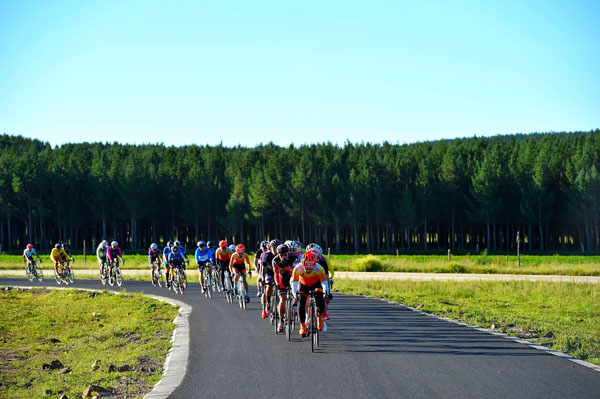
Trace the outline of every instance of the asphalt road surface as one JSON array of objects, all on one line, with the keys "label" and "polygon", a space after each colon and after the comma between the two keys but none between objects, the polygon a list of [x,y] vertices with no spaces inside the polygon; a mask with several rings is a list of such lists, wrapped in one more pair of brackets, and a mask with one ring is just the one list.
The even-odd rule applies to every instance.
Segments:
[{"label": "asphalt road surface", "polygon": [[[149,282],[126,281],[123,286],[129,291],[138,291],[175,298],[191,304],[190,329],[190,355],[187,373],[181,385],[172,393],[171,398],[282,398],[291,397],[356,398],[600,398],[600,373],[567,360],[497,336],[427,316],[394,304],[370,298],[336,294],[331,304],[328,331],[322,335],[321,345],[316,353],[312,353],[310,340],[295,335],[290,343],[283,334],[276,336],[272,324],[260,318],[260,305],[251,288],[252,301],[244,312],[235,304],[227,304],[223,294],[215,294],[211,300],[201,295],[198,283],[191,285],[183,296],[153,287]],[[27,280],[1,278],[0,285],[41,285]],[[73,286],[84,288],[104,288],[96,280],[77,280]],[[46,279],[43,285],[56,286],[55,281]]]}]

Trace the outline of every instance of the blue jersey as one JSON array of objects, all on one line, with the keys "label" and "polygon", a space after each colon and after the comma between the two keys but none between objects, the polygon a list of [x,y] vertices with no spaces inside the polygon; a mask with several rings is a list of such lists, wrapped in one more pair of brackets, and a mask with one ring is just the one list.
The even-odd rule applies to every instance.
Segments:
[{"label": "blue jersey", "polygon": [[203,251],[199,248],[197,248],[195,255],[196,261],[197,263],[201,262],[205,262],[212,258],[211,257],[211,251],[207,248],[206,247]]},{"label": "blue jersey", "polygon": [[168,256],[169,263],[177,264],[178,265],[182,264],[184,259],[182,253],[178,251],[179,252],[170,252],[170,254]]},{"label": "blue jersey", "polygon": [[168,261],[169,253],[170,255],[171,251],[169,247],[167,246],[166,245],[162,252],[163,254],[163,259],[165,266]]}]

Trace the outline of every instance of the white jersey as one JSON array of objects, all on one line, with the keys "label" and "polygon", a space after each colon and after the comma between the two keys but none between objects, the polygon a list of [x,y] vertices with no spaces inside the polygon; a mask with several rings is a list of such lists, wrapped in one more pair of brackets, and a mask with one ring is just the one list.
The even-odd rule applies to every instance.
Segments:
[{"label": "white jersey", "polygon": [[39,256],[38,255],[35,249],[35,248],[30,249],[32,250],[26,249],[24,251],[23,256],[27,258],[32,258],[35,254],[35,256]]}]

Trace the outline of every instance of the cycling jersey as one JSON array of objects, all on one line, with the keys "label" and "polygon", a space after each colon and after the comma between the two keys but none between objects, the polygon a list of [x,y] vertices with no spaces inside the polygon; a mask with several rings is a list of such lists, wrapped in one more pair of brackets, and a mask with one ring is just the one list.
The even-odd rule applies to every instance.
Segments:
[{"label": "cycling jersey", "polygon": [[30,249],[32,250],[26,249],[24,251],[23,256],[28,259],[32,259],[33,255],[38,256],[37,252],[36,252],[35,248]]},{"label": "cycling jersey", "polygon": [[326,274],[329,274],[329,269],[328,264],[325,258],[321,255],[320,255],[318,260],[318,264],[322,266]]},{"label": "cycling jersey", "polygon": [[155,250],[149,249],[148,256],[148,260],[150,265],[151,265],[162,255],[160,250],[158,249]]},{"label": "cycling jersey", "polygon": [[179,252],[171,252],[168,257],[168,259],[169,263],[175,265],[179,267],[183,267],[184,256],[181,252],[177,251]]},{"label": "cycling jersey", "polygon": [[215,255],[217,260],[224,261],[229,261],[232,254],[232,252],[227,249],[219,248],[218,248]]},{"label": "cycling jersey", "polygon": [[255,268],[259,268],[261,264],[260,263],[261,257],[263,253],[264,252],[262,248],[259,248],[256,252],[254,258],[254,262]]},{"label": "cycling jersey", "polygon": [[275,278],[278,288],[280,292],[284,292],[290,284],[290,280],[293,272],[293,266],[297,258],[289,255],[283,259],[280,255],[277,255],[272,262]]},{"label": "cycling jersey", "polygon": [[102,242],[97,248],[96,254],[97,254],[98,261],[101,262],[106,259],[107,255],[107,252],[108,248],[103,247],[103,246]]},{"label": "cycling jersey", "polygon": [[107,254],[109,261],[111,261],[116,258],[122,258],[122,253],[120,247],[114,248],[112,246],[108,248]]},{"label": "cycling jersey", "polygon": [[271,275],[272,277],[273,273],[273,266],[272,262],[276,255],[271,252],[272,251],[267,251],[262,254],[261,259],[261,264],[263,272],[263,274],[267,273]]},{"label": "cycling jersey", "polygon": [[66,258],[67,255],[65,251],[61,248],[62,249],[53,248],[50,255],[51,260],[55,262],[62,262],[62,257]]},{"label": "cycling jersey", "polygon": [[[300,284],[302,286],[311,288],[317,286],[318,283],[325,282],[327,279],[324,269],[319,264],[312,269],[307,268],[301,264],[294,268],[292,278],[294,282],[298,281]],[[303,291],[302,289],[299,291]]]},{"label": "cycling jersey", "polygon": [[196,251],[195,256],[197,263],[204,263],[211,259],[211,251],[207,248],[206,247],[203,251],[199,248],[197,248]]},{"label": "cycling jersey", "polygon": [[230,264],[230,269],[234,269],[235,268],[239,273],[243,273],[246,271],[245,262],[250,268],[250,263],[248,255],[244,253],[243,257],[240,258],[238,254],[237,253],[232,256],[231,255]]},{"label": "cycling jersey", "polygon": [[169,246],[165,246],[162,253],[163,253],[163,262],[164,266],[167,266],[168,264],[168,257],[171,252]]}]

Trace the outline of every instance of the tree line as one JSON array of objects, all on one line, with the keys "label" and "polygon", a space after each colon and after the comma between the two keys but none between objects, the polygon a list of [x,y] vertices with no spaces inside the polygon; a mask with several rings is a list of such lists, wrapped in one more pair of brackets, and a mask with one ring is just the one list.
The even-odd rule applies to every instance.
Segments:
[{"label": "tree line", "polygon": [[490,138],[477,137],[410,144],[322,144],[282,147],[270,143],[252,148],[217,145],[166,146],[161,144],[133,145],[114,143],[78,143],[52,147],[47,142],[3,134],[0,138],[0,252],[18,252],[30,241],[40,250],[48,250],[56,241],[69,242],[72,248],[81,250],[85,243],[89,254],[101,239],[117,240],[128,251],[143,251],[150,243],[178,239],[192,247],[198,239],[241,241],[253,248],[264,238],[297,239],[304,243],[316,242],[337,252],[454,251],[473,252],[485,249],[490,252],[515,251],[518,230],[523,251],[598,251],[600,206],[600,129],[588,132],[497,136]]}]

